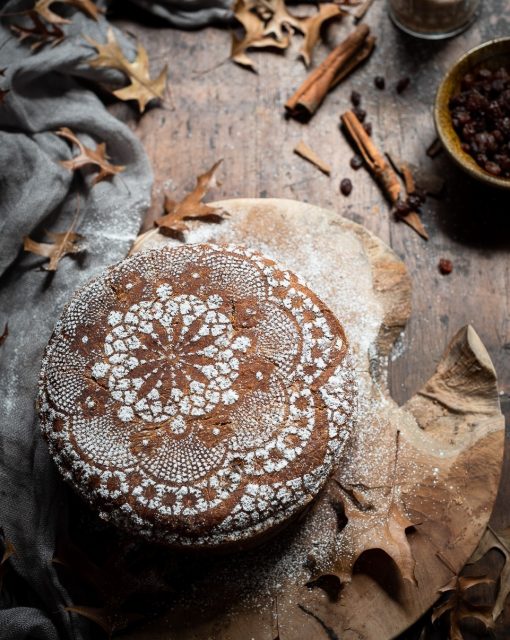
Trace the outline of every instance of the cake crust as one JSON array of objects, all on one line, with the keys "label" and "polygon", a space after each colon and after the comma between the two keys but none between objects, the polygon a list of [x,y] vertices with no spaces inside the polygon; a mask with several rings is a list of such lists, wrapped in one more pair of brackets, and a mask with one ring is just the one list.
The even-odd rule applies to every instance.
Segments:
[{"label": "cake crust", "polygon": [[297,275],[259,254],[238,246],[187,245],[144,252],[115,265],[75,294],[57,325],[45,353],[40,379],[39,408],[42,431],[60,471],[99,512],[101,516],[145,537],[173,545],[206,547],[245,542],[276,530],[308,505],[334,470],[352,427],[356,401],[356,386],[346,338],[340,322]]}]

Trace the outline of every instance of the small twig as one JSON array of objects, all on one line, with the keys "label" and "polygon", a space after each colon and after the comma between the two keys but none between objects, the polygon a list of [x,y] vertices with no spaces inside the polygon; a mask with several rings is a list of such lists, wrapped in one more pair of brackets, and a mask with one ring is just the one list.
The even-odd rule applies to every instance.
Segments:
[{"label": "small twig", "polygon": [[358,6],[354,12],[352,12],[352,14],[356,22],[359,22],[363,18],[370,8],[374,1],[375,0],[366,0],[362,4]]}]

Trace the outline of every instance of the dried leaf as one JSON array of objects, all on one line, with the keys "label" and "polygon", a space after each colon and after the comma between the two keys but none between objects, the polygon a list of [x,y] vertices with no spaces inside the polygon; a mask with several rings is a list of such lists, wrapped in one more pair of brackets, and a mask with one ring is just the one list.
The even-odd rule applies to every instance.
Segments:
[{"label": "dried leaf", "polygon": [[46,24],[35,11],[32,10],[27,12],[26,16],[32,23],[33,27],[27,27],[15,24],[11,25],[11,29],[16,35],[21,43],[26,39],[30,39],[35,41],[31,44],[31,49],[35,51],[44,45],[49,44],[53,47],[61,43],[64,39],[65,35],[61,28],[56,24]]},{"label": "dried leaf", "polygon": [[[1,591],[6,570],[7,566],[6,563],[9,558],[16,553],[15,546],[8,540],[3,537],[3,532],[0,528],[0,536],[3,540],[4,551],[0,560],[0,591]],[[7,325],[4,331],[4,335],[6,335]]]},{"label": "dried leaf", "polygon": [[304,41],[299,53],[307,67],[310,65],[313,49],[319,40],[322,27],[328,22],[333,19],[342,17],[344,13],[337,4],[330,3],[319,5],[319,12],[312,16],[300,20],[300,27],[305,35]]},{"label": "dried leaf", "polygon": [[48,271],[56,271],[60,260],[66,255],[78,253],[82,252],[85,248],[78,242],[83,240],[83,236],[73,231],[73,226],[68,231],[59,233],[47,232],[52,240],[52,243],[41,243],[34,241],[28,236],[24,237],[24,250],[50,259],[49,263],[42,268]]},{"label": "dried leaf", "polygon": [[129,62],[126,58],[116,39],[112,28],[108,28],[106,45],[99,43],[87,37],[87,41],[97,50],[99,56],[89,61],[90,66],[97,68],[105,67],[120,70],[126,75],[131,84],[112,92],[121,101],[135,100],[138,104],[140,112],[144,112],[148,103],[154,99],[162,99],[167,84],[167,64],[162,70],[156,79],[150,79],[149,60],[146,49],[139,43],[134,62]]},{"label": "dried leaf", "polygon": [[37,13],[42,19],[51,24],[57,25],[70,24],[71,20],[65,18],[52,11],[51,6],[56,3],[71,6],[73,6],[91,18],[97,21],[99,14],[99,8],[90,0],[37,0],[32,10]]},{"label": "dried leaf", "polygon": [[262,48],[269,48],[286,49],[290,43],[290,39],[288,34],[283,35],[278,41],[274,36],[266,34],[266,23],[254,9],[253,4],[243,0],[237,0],[234,9],[234,16],[243,27],[245,32],[243,38],[238,38],[234,32],[232,39],[231,58],[236,63],[251,69],[255,72],[255,63],[246,55],[247,49]]},{"label": "dried leaf", "polygon": [[215,172],[223,160],[219,160],[205,173],[199,176],[194,190],[178,203],[166,196],[164,204],[165,214],[154,221],[155,228],[145,231],[136,238],[128,254],[130,256],[137,252],[149,238],[160,233],[184,240],[184,232],[188,230],[185,220],[198,219],[206,222],[219,223],[227,213],[203,203],[202,200],[210,188],[216,185]]},{"label": "dried leaf", "polygon": [[8,327],[8,323],[6,323],[4,327],[4,329],[1,335],[0,336],[0,346],[2,346],[9,334]]},{"label": "dried leaf", "polygon": [[185,196],[183,200],[177,203],[166,196],[164,205],[166,214],[154,222],[160,229],[163,234],[168,230],[172,236],[174,233],[181,234],[189,229],[184,220],[197,219],[206,220],[212,222],[218,222],[223,218],[224,213],[202,202],[209,189],[215,185],[215,172],[223,160],[219,160],[208,171],[197,178],[197,183],[195,189],[189,194]]},{"label": "dried leaf", "polygon": [[493,623],[490,607],[484,607],[475,605],[471,603],[466,599],[466,595],[469,590],[477,585],[486,584],[491,584],[495,581],[485,577],[474,577],[454,576],[450,582],[439,590],[440,593],[449,593],[448,598],[434,609],[432,615],[432,622],[434,622],[447,613],[449,613],[449,623],[450,629],[449,634],[450,640],[464,640],[460,626],[462,620],[468,618],[475,618],[482,622],[487,629],[492,629]]},{"label": "dried leaf", "polygon": [[264,35],[272,35],[279,41],[284,40],[286,33],[292,33],[292,30],[302,32],[301,19],[296,17],[289,13],[284,0],[264,0],[264,4],[270,7],[272,14],[266,25]]},{"label": "dried leaf", "polygon": [[63,166],[71,171],[90,165],[98,167],[100,171],[93,177],[92,184],[94,185],[108,177],[120,173],[126,168],[120,165],[114,165],[110,163],[106,154],[106,147],[105,143],[101,143],[94,150],[85,146],[69,128],[65,127],[56,132],[59,136],[68,140],[77,145],[80,153],[70,160],[60,162]]},{"label": "dried leaf", "polygon": [[496,549],[503,554],[505,561],[502,571],[499,578],[499,587],[496,600],[492,612],[492,617],[494,621],[500,616],[504,608],[506,600],[510,592],[510,527],[501,531],[497,531],[488,526],[474,554],[470,560],[470,564],[474,563],[481,559],[489,550]]},{"label": "dried leaf", "polygon": [[331,3],[321,5],[317,14],[305,17],[298,17],[291,14],[288,10],[284,0],[237,0],[234,9],[234,16],[243,27],[245,32],[242,39],[233,34],[231,57],[233,61],[255,71],[255,64],[245,53],[250,49],[286,49],[291,41],[292,34],[296,32],[303,34],[305,39],[299,53],[307,67],[310,63],[313,49],[319,40],[322,26],[329,20],[342,16],[344,12],[337,4]]},{"label": "dried leaf", "polygon": [[132,623],[145,618],[141,614],[129,613],[125,613],[115,608],[111,607],[70,606],[65,607],[66,611],[73,612],[78,614],[92,621],[98,625],[110,636],[116,631],[126,629]]},{"label": "dried leaf", "polygon": [[[6,95],[8,94],[10,90],[8,89],[4,90],[0,88],[0,105],[2,105],[5,100]],[[1,70],[0,68],[0,77],[3,77],[5,74],[6,68],[2,68]]]},{"label": "dried leaf", "polygon": [[331,172],[330,166],[323,161],[308,145],[301,140],[294,149],[294,153],[300,156],[315,166],[324,173],[329,176]]}]

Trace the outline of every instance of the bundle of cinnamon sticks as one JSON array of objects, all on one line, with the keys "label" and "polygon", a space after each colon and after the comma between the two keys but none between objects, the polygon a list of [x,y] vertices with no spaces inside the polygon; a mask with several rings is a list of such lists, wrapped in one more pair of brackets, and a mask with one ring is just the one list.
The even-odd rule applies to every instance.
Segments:
[{"label": "bundle of cinnamon sticks", "polygon": [[370,56],[375,46],[376,38],[370,34],[370,28],[365,24],[360,24],[343,42],[339,44],[317,68],[313,70],[294,94],[286,103],[285,108],[288,114],[299,119],[308,119],[315,113],[329,91],[338,84],[357,67]]}]

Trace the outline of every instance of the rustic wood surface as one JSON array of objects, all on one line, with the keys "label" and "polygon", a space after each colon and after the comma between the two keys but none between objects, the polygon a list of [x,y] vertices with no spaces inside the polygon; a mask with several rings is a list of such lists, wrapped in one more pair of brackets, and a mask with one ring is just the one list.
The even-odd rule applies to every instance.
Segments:
[{"label": "rustic wood surface", "polygon": [[[405,401],[430,377],[448,341],[459,327],[468,323],[475,327],[491,356],[499,376],[500,399],[507,414],[510,408],[510,302],[509,298],[510,196],[488,190],[466,178],[442,155],[431,161],[424,152],[434,137],[431,109],[437,84],[452,62],[471,46],[509,32],[510,3],[506,0],[483,3],[480,19],[469,31],[450,41],[436,43],[420,42],[398,32],[388,20],[383,0],[376,0],[366,19],[378,37],[378,47],[371,60],[331,94],[308,125],[284,119],[283,103],[305,77],[305,68],[296,59],[297,45],[285,54],[253,53],[260,73],[253,74],[227,62],[231,40],[227,31],[212,29],[188,33],[162,28],[148,20],[142,25],[123,19],[119,24],[138,36],[148,50],[155,70],[168,60],[171,91],[164,109],[152,109],[140,120],[129,106],[115,105],[115,112],[139,133],[155,169],[154,212],[159,211],[165,189],[178,198],[193,187],[194,177],[223,157],[222,186],[212,194],[216,197],[288,197],[330,208],[370,229],[389,244],[406,263],[413,282],[413,313],[391,364],[391,392],[399,404]],[[380,192],[363,169],[356,173],[348,166],[352,151],[337,127],[339,114],[348,108],[351,89],[360,90],[376,143],[410,162],[433,170],[447,179],[446,195],[440,200],[428,199],[423,218],[431,239],[425,243],[406,226],[392,221]],[[507,455],[499,496],[492,521],[497,528],[510,524],[508,505],[510,494],[510,460]],[[330,179],[293,154],[292,149],[303,138],[333,169]],[[329,49],[353,28],[348,19],[328,32],[328,43],[316,51],[314,61],[321,61]],[[348,199],[339,194],[338,183],[343,176],[353,179],[354,191]],[[440,257],[452,259],[455,271],[449,276],[441,276],[436,266]],[[395,83],[403,76],[411,76],[411,85],[401,96],[395,94]],[[374,75],[385,75],[387,88],[382,92],[373,88]]]}]

